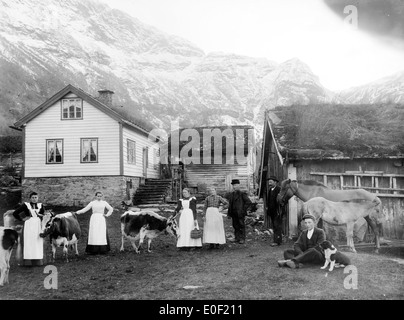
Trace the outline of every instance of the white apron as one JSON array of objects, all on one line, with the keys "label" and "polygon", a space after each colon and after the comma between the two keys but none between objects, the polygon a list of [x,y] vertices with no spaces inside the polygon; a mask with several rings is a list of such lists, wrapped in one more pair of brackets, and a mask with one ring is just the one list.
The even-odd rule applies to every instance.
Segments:
[{"label": "white apron", "polygon": [[222,244],[226,243],[225,232],[224,227],[223,216],[216,207],[208,207],[206,213],[206,217],[203,232],[203,242],[205,243],[218,244]]},{"label": "white apron", "polygon": [[93,213],[90,218],[89,226],[88,245],[107,245],[106,229],[106,221],[104,215],[99,213]]},{"label": "white apron", "polygon": [[[190,199],[180,199],[182,203],[183,208],[179,220],[179,237],[177,243],[177,247],[202,247],[202,238],[196,239],[191,239],[191,232],[194,228],[194,219],[192,209],[189,209]],[[196,228],[199,229],[199,226]]]},{"label": "white apron", "polygon": [[43,259],[43,239],[39,235],[41,232],[41,221],[38,215],[38,213],[43,204],[37,203],[38,209],[33,209],[29,203],[25,203],[30,212],[32,216],[27,220],[25,221],[24,226],[24,233],[23,238],[24,236],[23,253],[23,258],[27,260],[38,259]]}]

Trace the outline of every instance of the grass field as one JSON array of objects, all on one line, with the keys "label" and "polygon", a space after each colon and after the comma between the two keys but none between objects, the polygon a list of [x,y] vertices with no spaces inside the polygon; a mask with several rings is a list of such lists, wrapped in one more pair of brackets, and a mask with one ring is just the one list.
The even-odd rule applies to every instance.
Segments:
[{"label": "grass field", "polygon": [[[124,300],[128,299],[145,300],[317,300],[402,300],[404,296],[404,247],[382,247],[379,254],[373,253],[373,248],[358,248],[358,254],[345,252],[351,259],[353,266],[350,271],[336,268],[333,272],[320,271],[320,266],[305,266],[300,269],[279,268],[276,261],[283,258],[283,250],[292,246],[292,242],[284,244],[280,247],[270,247],[271,239],[269,235],[257,235],[251,226],[247,228],[247,240],[245,245],[228,243],[218,250],[209,250],[205,247],[191,252],[177,251],[175,239],[167,235],[161,235],[152,242],[152,254],[143,250],[140,254],[136,255],[128,242],[125,246],[126,252],[119,252],[121,242],[119,217],[122,212],[116,210],[107,221],[111,245],[111,253],[101,256],[89,256],[84,253],[87,235],[90,212],[80,215],[79,220],[83,233],[79,246],[79,258],[72,256],[71,262],[67,263],[62,260],[61,248],[58,248],[57,259],[54,265],[57,271],[57,289],[46,289],[44,285],[51,273],[44,273],[44,267],[18,267],[14,258],[15,249],[12,256],[9,279],[10,283],[0,288],[0,300],[48,300]],[[227,233],[232,234],[231,220],[224,218]],[[58,208],[58,213],[78,208]],[[50,247],[47,243],[46,248],[47,257],[50,258]],[[185,286],[197,286],[193,289],[186,289]]]}]

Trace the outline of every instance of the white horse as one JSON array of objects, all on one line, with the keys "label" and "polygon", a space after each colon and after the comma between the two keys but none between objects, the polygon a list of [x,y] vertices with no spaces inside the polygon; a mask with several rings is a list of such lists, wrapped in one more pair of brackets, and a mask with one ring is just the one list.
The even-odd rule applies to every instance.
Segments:
[{"label": "white horse", "polygon": [[[381,200],[375,194],[363,189],[345,190],[334,190],[329,188],[323,184],[316,181],[308,180],[297,181],[295,180],[287,179],[282,181],[280,185],[281,189],[277,199],[281,206],[285,205],[290,198],[294,195],[305,202],[315,197],[322,197],[328,200],[337,202],[366,200],[373,201],[376,205],[376,215],[381,217],[383,213]],[[374,251],[378,254],[380,246],[380,233],[382,224],[377,222],[368,215],[363,217],[371,228],[375,235],[375,244],[376,250]]]},{"label": "white horse", "polygon": [[352,252],[356,252],[354,245],[353,237],[354,225],[357,220],[361,218],[370,219],[380,224],[385,216],[380,214],[378,209],[379,203],[377,200],[355,200],[334,202],[321,197],[315,197],[305,202],[304,202],[302,210],[303,214],[312,214],[316,219],[316,223],[320,218],[327,223],[333,225],[346,225],[347,246]]}]

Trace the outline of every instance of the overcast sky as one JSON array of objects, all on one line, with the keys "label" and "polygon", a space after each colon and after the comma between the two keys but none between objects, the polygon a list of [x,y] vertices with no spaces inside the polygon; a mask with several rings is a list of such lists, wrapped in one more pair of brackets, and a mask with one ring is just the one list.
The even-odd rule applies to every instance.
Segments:
[{"label": "overcast sky", "polygon": [[[180,36],[192,42],[206,53],[218,51],[256,57],[263,57],[280,63],[295,57],[308,64],[314,73],[319,76],[321,83],[328,89],[339,90],[368,83],[404,69],[404,48],[391,45],[389,39],[368,33],[354,27],[353,12],[347,10],[346,21],[336,15],[320,0],[117,0],[99,0],[114,8],[120,9],[142,21],[167,33]],[[357,21],[360,25],[360,10]]]}]

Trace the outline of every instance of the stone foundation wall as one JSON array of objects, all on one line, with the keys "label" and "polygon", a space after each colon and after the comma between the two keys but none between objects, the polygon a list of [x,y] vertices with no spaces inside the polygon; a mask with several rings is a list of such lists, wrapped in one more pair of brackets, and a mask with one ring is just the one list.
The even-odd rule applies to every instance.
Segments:
[{"label": "stone foundation wall", "polygon": [[75,206],[84,207],[91,201],[95,199],[95,193],[99,191],[103,192],[105,200],[115,209],[120,208],[122,200],[127,200],[131,198],[139,186],[140,178],[136,177],[117,176],[97,177],[62,177],[40,178],[27,178],[22,181],[22,201],[28,201],[30,193],[34,191],[38,193],[40,202],[44,203],[44,205],[52,206]]}]

